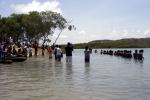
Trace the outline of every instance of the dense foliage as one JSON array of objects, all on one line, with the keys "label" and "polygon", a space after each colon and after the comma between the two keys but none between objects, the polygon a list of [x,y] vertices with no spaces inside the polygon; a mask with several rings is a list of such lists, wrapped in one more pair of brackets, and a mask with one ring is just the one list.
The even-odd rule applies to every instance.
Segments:
[{"label": "dense foliage", "polygon": [[67,28],[70,30],[72,29],[73,25],[69,25],[68,21],[61,15],[58,13],[49,11],[43,12],[38,12],[34,11],[27,14],[13,14],[7,17],[0,17],[0,42],[5,41],[7,41],[10,37],[12,38],[14,43],[18,43],[23,42],[30,43],[41,40],[43,41],[43,45],[46,42],[50,42],[48,36],[54,34],[56,29],[61,31],[66,28]]}]

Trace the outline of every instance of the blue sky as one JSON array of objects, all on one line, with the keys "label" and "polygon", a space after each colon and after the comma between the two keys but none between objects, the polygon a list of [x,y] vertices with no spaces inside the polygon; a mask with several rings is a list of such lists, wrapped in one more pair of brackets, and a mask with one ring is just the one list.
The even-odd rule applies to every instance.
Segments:
[{"label": "blue sky", "polygon": [[[7,16],[11,14],[12,13],[26,13],[29,11],[34,10],[41,11],[46,9],[51,10],[53,10],[62,13],[67,19],[72,21],[72,25],[73,24],[77,27],[77,31],[71,31],[71,32],[66,30],[62,33],[58,41],[58,43],[65,43],[69,41],[73,43],[77,43],[86,42],[94,40],[105,39],[112,39],[131,38],[135,38],[150,37],[150,12],[149,14],[150,8],[150,0],[0,0],[0,14],[3,16]],[[52,40],[55,40],[57,33],[52,37]]]}]

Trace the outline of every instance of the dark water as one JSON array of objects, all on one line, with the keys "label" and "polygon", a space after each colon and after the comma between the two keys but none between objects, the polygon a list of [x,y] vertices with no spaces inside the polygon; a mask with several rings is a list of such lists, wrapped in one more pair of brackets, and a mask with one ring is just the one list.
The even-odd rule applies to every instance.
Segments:
[{"label": "dark water", "polygon": [[72,63],[65,63],[65,55],[62,62],[57,62],[53,59],[49,60],[47,56],[43,57],[42,56],[30,58],[27,61],[19,63],[14,63],[10,65],[4,65],[0,64],[0,100],[150,100],[150,49],[144,49],[144,60],[140,61],[132,59],[125,59],[125,58],[106,55],[94,54],[91,55],[91,60],[90,64],[84,64],[84,57],[83,50],[75,50],[73,55],[73,59]]}]

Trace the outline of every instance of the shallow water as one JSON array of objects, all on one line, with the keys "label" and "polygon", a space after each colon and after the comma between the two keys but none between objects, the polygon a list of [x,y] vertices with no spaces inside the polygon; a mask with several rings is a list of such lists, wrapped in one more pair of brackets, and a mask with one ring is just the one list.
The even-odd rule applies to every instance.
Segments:
[{"label": "shallow water", "polygon": [[65,63],[65,55],[61,62],[58,62],[53,59],[48,59],[48,56],[43,57],[41,56],[29,58],[27,61],[19,63],[14,63],[10,65],[4,65],[0,64],[0,100],[149,100],[150,98],[150,49],[144,49],[144,60],[142,61],[131,59],[127,59],[120,57],[105,55],[100,55],[100,53],[96,54],[91,54],[91,60],[90,64],[84,64],[84,57],[83,50],[75,50],[73,53],[73,59],[72,63]]}]

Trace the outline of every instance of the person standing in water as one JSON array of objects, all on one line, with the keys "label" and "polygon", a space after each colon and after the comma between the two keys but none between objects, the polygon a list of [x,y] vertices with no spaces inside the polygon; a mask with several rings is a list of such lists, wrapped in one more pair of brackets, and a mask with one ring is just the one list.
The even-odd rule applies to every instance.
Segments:
[{"label": "person standing in water", "polygon": [[34,46],[35,52],[35,56],[37,56],[38,50],[38,44],[35,40]]},{"label": "person standing in water", "polygon": [[52,53],[53,51],[51,46],[47,48],[47,50],[49,54],[49,59],[52,58]]},{"label": "person standing in water", "polygon": [[69,41],[67,45],[65,48],[66,58],[66,62],[72,62],[72,55],[73,47],[71,43]]},{"label": "person standing in water", "polygon": [[56,52],[55,50],[56,54],[56,60],[61,61],[62,55],[62,51],[60,47],[61,46],[56,45]]},{"label": "person standing in water", "polygon": [[28,49],[29,55],[29,57],[32,57],[32,49],[31,44]]},{"label": "person standing in water", "polygon": [[42,44],[42,56],[44,56],[45,48],[44,44],[43,46]]},{"label": "person standing in water", "polygon": [[84,53],[85,55],[85,62],[88,63],[90,62],[90,55],[91,51],[90,51],[88,46],[86,46],[85,49]]}]

